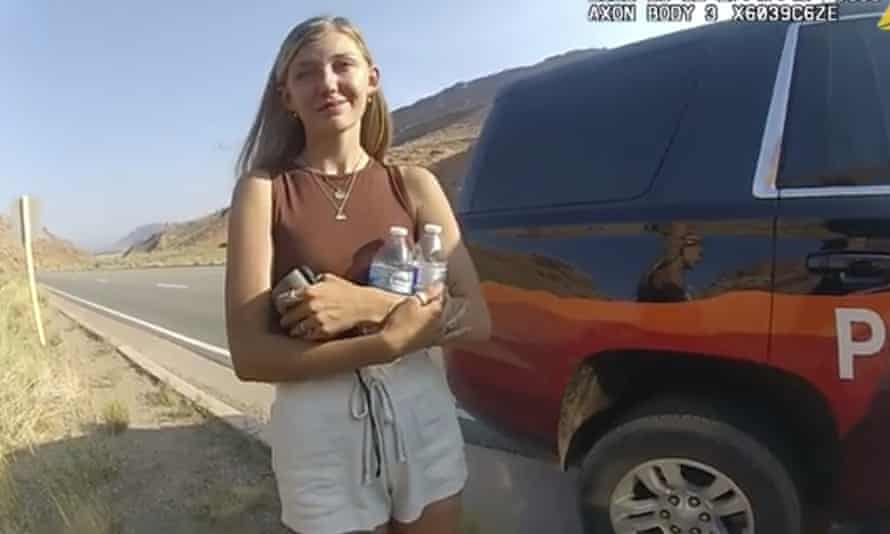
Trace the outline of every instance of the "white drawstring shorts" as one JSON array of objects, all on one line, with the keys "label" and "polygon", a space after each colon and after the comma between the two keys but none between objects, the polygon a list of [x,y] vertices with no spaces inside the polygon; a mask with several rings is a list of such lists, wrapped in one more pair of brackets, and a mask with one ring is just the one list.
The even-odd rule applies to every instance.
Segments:
[{"label": "white drawstring shorts", "polygon": [[282,509],[282,523],[299,534],[335,534],[371,530],[394,519],[405,524],[417,520],[427,504],[458,494],[466,484],[467,472],[463,439],[458,422],[455,401],[442,370],[433,360],[429,350],[410,354],[387,366],[376,366],[319,380],[277,384],[270,422],[272,458]]}]

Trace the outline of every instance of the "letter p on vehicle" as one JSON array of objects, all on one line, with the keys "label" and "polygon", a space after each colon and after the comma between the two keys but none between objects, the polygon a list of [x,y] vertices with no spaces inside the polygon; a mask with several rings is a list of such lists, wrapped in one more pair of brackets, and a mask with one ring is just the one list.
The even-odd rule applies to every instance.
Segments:
[{"label": "letter p on vehicle", "polygon": [[[877,313],[868,309],[844,308],[837,308],[835,313],[839,365],[839,375],[842,380],[851,380],[855,379],[854,366],[854,358],[872,356],[878,353],[884,346],[886,339],[886,328],[882,317]],[[868,325],[871,332],[870,338],[864,340],[855,340],[853,334],[853,325],[857,323]]]}]

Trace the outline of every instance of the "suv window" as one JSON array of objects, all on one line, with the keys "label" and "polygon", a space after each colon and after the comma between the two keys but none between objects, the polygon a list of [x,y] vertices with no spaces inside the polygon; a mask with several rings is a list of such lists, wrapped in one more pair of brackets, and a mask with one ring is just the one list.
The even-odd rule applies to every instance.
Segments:
[{"label": "suv window", "polygon": [[482,154],[473,171],[478,181],[474,189],[470,209],[475,210],[515,209],[622,200],[639,196],[649,188],[685,108],[694,95],[696,73],[692,72],[702,55],[693,46],[674,46],[628,57],[604,55],[547,73],[541,78],[522,80],[498,97],[477,148]]},{"label": "suv window", "polygon": [[861,186],[890,184],[890,34],[877,30],[874,17],[833,23],[804,26],[800,29],[777,184],[782,187]]}]

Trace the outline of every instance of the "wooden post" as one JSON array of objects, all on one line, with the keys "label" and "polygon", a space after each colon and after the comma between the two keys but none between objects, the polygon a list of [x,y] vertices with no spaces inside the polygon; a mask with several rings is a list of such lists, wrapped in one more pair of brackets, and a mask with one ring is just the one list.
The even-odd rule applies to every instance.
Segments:
[{"label": "wooden post", "polygon": [[46,346],[46,342],[40,310],[35,275],[35,270],[32,246],[31,218],[30,199],[28,195],[23,195],[20,200],[20,207],[22,236],[24,247],[26,267],[34,317],[41,346]]}]

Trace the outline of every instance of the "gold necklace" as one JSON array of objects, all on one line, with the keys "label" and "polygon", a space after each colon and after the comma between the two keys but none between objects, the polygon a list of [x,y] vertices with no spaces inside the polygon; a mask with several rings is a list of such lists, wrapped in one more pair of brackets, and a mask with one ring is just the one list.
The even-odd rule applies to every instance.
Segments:
[{"label": "gold necklace", "polygon": [[320,177],[336,199],[342,202],[346,197],[346,192],[337,185],[331,182],[328,177],[320,174]]},{"label": "gold necklace", "polygon": [[[324,195],[332,205],[335,211],[335,220],[340,221],[346,221],[348,218],[344,211],[346,204],[350,197],[353,190],[362,160],[358,161],[350,178],[345,192],[341,189],[331,184],[325,179],[317,175],[314,170],[307,166],[303,166],[311,176]],[[327,191],[326,184],[332,191]]]}]

